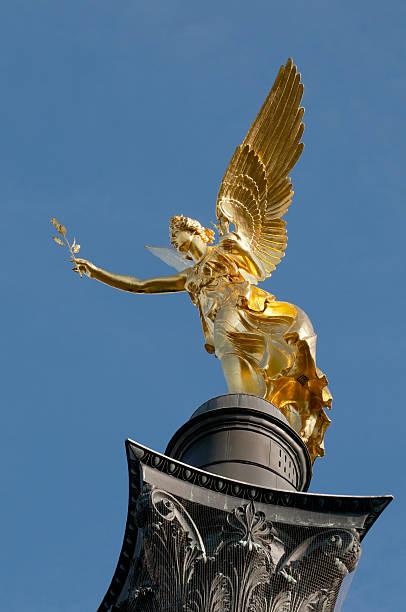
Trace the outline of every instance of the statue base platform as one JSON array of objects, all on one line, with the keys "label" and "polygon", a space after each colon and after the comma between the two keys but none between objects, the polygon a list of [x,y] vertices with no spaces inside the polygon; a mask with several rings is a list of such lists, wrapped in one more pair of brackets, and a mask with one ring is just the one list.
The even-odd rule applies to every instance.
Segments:
[{"label": "statue base platform", "polygon": [[[339,609],[360,556],[362,539],[391,500],[392,496],[360,497],[310,494],[305,491],[310,479],[310,460],[305,446],[274,406],[256,397],[243,394],[229,394],[206,402],[173,437],[164,455],[130,440],[126,442],[130,484],[128,515],[122,550],[112,582],[99,608],[100,612],[328,612]],[[249,482],[235,476],[241,473],[249,477]]]}]

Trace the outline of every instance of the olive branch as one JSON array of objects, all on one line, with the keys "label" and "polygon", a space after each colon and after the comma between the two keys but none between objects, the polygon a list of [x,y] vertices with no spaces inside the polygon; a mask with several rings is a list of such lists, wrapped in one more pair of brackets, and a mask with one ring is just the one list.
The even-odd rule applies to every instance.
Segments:
[{"label": "olive branch", "polygon": [[[73,262],[77,261],[75,256],[80,250],[80,244],[76,244],[76,238],[74,238],[72,245],[71,245],[66,237],[66,232],[67,230],[65,226],[58,222],[55,218],[51,218],[50,222],[51,222],[56,229],[58,233],[62,236],[63,240],[61,238],[54,236],[52,237],[55,242],[59,245],[64,246],[68,248],[71,255]],[[83,274],[79,271],[80,277]]]}]

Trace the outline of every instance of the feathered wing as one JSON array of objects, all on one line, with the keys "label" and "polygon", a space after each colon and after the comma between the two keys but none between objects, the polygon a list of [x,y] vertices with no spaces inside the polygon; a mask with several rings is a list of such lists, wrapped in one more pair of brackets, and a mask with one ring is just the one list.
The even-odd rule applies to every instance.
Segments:
[{"label": "feathered wing", "polygon": [[287,241],[285,222],[282,217],[291,203],[293,194],[291,181],[288,175],[300,156],[304,145],[300,142],[304,128],[302,121],[304,109],[300,107],[303,89],[297,69],[290,58],[280,69],[274,84],[242,144],[236,149],[222,181],[217,200],[216,212],[220,228],[224,228],[224,221],[234,223],[239,236],[263,270],[263,278],[270,275],[283,256]]}]

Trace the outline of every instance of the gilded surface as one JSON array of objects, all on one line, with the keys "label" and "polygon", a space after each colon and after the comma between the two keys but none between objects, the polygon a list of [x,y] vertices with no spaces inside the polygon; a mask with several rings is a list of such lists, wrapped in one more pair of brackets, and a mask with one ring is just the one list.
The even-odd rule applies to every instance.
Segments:
[{"label": "gilded surface", "polygon": [[[73,256],[74,270],[119,289],[135,293],[165,293],[187,291],[201,318],[206,350],[220,359],[229,393],[248,392],[268,399],[280,409],[307,445],[312,459],[324,455],[323,436],[330,422],[323,408],[330,408],[331,400],[325,376],[316,368],[315,357],[316,337],[307,315],[298,307],[286,302],[278,302],[274,296],[255,286],[271,274],[284,255],[286,244],[286,223],[282,218],[291,203],[293,192],[289,174],[302,152],[303,116],[304,109],[300,107],[303,89],[296,67],[290,60],[282,67],[268,96],[242,144],[236,150],[227,169],[219,191],[216,207],[219,235],[218,243],[213,246],[214,232],[192,219],[180,215],[172,218],[170,224],[171,242],[181,256],[178,274],[143,280],[129,276],[110,273],[83,259]],[[169,249],[154,247],[152,251],[167,262],[171,262]]]}]

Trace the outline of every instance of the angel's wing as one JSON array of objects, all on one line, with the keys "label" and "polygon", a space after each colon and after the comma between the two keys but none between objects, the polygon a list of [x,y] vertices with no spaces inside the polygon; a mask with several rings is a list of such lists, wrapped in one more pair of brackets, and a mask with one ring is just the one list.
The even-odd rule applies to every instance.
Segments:
[{"label": "angel's wing", "polygon": [[179,272],[180,272],[195,264],[193,261],[189,261],[173,247],[163,247],[145,246],[152,254],[156,256],[170,266],[174,268]]},{"label": "angel's wing", "polygon": [[285,227],[286,223],[282,218],[291,203],[293,194],[291,182],[288,175],[300,156],[304,145],[300,142],[304,128],[302,121],[304,109],[300,107],[303,89],[297,69],[290,58],[285,65],[281,67],[273,86],[242,144],[236,149],[222,181],[217,200],[216,213],[223,233],[227,231],[228,222],[234,223],[238,235],[264,270],[264,277],[269,276],[284,255],[287,240]]}]

